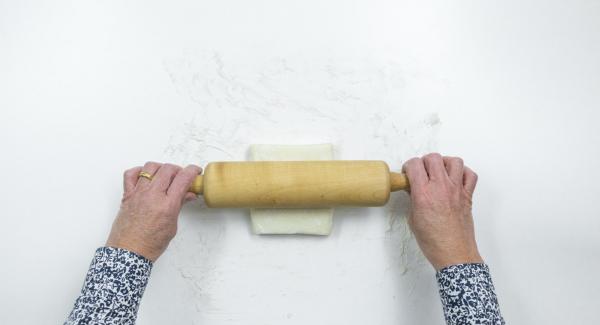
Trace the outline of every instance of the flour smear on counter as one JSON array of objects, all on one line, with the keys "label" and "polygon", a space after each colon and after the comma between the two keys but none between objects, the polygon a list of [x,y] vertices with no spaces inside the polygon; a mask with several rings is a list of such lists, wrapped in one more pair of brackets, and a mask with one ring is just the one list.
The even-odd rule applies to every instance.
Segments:
[{"label": "flour smear on counter", "polygon": [[[406,159],[435,150],[441,122],[435,106],[447,93],[447,84],[432,73],[412,70],[398,62],[351,57],[342,57],[313,59],[302,56],[249,59],[216,51],[188,51],[177,57],[165,58],[163,64],[175,91],[191,101],[195,108],[174,132],[165,150],[165,159],[181,164],[193,163],[203,165],[210,161],[247,159],[249,145],[253,143],[278,144],[333,143],[336,159],[370,159],[385,160],[393,170],[399,170]],[[427,266],[406,223],[409,201],[406,193],[394,194],[386,207],[366,209],[337,208],[334,218],[334,233],[325,238],[289,237],[265,238],[252,235],[249,230],[246,211],[232,210],[214,211],[199,204],[182,218],[179,232],[171,247],[170,262],[189,285],[190,306],[194,306],[199,318],[205,320],[222,320],[227,311],[228,299],[255,301],[280,293],[293,303],[293,298],[287,296],[296,290],[286,284],[299,280],[322,285],[322,273],[335,273],[337,281],[353,276],[353,269],[368,262],[369,249],[381,251],[381,279],[376,285],[395,285],[403,288],[388,291],[404,290],[407,300]],[[227,284],[234,281],[236,267],[255,267],[263,273],[276,272],[269,278],[277,288],[257,288],[249,281],[232,299],[223,293]],[[256,311],[248,310],[238,315],[240,323]],[[268,321],[276,321],[279,316],[261,311]],[[303,312],[292,309],[285,312],[285,319]]]}]

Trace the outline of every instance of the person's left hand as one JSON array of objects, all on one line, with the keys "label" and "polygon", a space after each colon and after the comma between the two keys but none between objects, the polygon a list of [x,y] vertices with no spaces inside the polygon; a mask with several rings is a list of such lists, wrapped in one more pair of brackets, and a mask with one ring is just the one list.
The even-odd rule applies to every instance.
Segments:
[{"label": "person's left hand", "polygon": [[[154,262],[163,253],[176,233],[178,216],[183,203],[196,199],[196,195],[188,191],[193,181],[201,172],[201,167],[191,165],[184,168],[169,164],[162,164],[154,162],[148,162],[142,167],[137,167],[127,170],[124,174],[124,193],[120,210],[113,224],[106,246],[126,249],[139,254]],[[152,180],[139,176],[142,171],[153,175]]]}]

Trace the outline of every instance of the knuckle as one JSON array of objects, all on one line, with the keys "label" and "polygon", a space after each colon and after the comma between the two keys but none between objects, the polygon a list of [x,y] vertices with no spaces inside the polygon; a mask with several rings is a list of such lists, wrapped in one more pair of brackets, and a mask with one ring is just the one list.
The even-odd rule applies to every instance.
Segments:
[{"label": "knuckle", "polygon": [[165,163],[164,165],[163,163],[163,167],[166,167],[170,169],[175,169],[180,167],[170,163]]},{"label": "knuckle", "polygon": [[189,165],[185,168],[187,169],[194,173],[200,174],[202,172],[202,168],[198,166],[194,165]]},{"label": "knuckle", "polygon": [[410,159],[405,163],[407,166],[411,166],[419,163],[422,159],[418,157],[415,157]]},{"label": "knuckle", "polygon": [[465,168],[465,175],[467,175],[472,178],[476,180],[478,178],[478,174],[471,169],[472,168],[466,167]]},{"label": "knuckle", "polygon": [[442,158],[442,157],[439,153],[435,152],[434,152],[427,154],[424,156],[423,157],[424,160],[432,161],[435,160],[441,160]]},{"label": "knuckle", "polygon": [[163,168],[170,172],[174,173],[179,171],[182,168],[178,166],[173,164],[168,163],[164,163],[161,168]]},{"label": "knuckle", "polygon": [[421,160],[421,158],[416,157],[408,160],[403,164],[403,171],[404,169],[407,173],[409,172],[416,166],[417,166],[422,163]]},{"label": "knuckle", "polygon": [[149,161],[144,164],[144,168],[148,168],[157,167],[161,165],[160,163],[152,161]]}]

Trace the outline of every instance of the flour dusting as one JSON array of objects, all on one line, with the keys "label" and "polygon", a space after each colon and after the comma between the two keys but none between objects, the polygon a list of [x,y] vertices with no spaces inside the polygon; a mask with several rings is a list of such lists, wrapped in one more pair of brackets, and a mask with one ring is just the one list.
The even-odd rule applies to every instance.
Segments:
[{"label": "flour dusting", "polygon": [[[210,161],[227,160],[246,160],[248,146],[253,143],[284,144],[334,143],[337,159],[367,159],[387,161],[392,170],[400,170],[404,160],[436,150],[441,121],[433,106],[440,99],[432,100],[423,95],[424,89],[438,88],[437,95],[443,95],[445,88],[444,82],[408,69],[399,63],[350,57],[313,60],[301,57],[274,57],[261,60],[252,60],[213,51],[197,51],[164,60],[164,67],[176,91],[193,102],[197,109],[173,134],[165,151],[166,159],[181,164],[193,163],[203,165]],[[200,223],[193,218],[202,219],[210,225],[181,227],[172,249],[176,267],[182,278],[191,283],[196,301],[210,305],[210,286],[219,282],[219,265],[211,255],[219,253],[225,229],[221,219],[207,219],[206,215],[217,214],[211,210],[200,207],[194,213],[202,215],[188,218],[185,222]],[[379,231],[382,244],[389,257],[389,270],[403,275],[422,268],[426,263],[405,220],[410,205],[407,193],[394,193],[388,205],[373,213],[387,219],[386,228]],[[299,241],[290,240],[299,254],[303,254],[312,240]],[[336,235],[332,234],[321,246],[333,245]],[[276,250],[274,246],[264,245],[263,250]],[[361,232],[356,235],[361,241]]]}]

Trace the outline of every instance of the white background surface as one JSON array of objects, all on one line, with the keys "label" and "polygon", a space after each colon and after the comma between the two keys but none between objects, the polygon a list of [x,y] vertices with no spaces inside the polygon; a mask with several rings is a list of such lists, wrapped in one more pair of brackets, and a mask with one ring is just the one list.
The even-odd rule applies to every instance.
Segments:
[{"label": "white background surface", "polygon": [[[335,143],[339,159],[385,159],[396,170],[410,156],[433,150],[460,156],[481,175],[474,207],[479,248],[490,266],[506,321],[512,324],[599,323],[600,213],[600,136],[597,124],[600,117],[600,3],[596,1],[262,1],[0,1],[0,145],[1,151],[0,324],[55,324],[64,321],[79,291],[94,250],[104,242],[120,201],[122,170],[149,160],[204,164],[212,160],[244,160],[248,143]],[[336,210],[333,235],[326,237],[260,237],[250,234],[247,210],[207,210],[200,202],[183,209],[178,237],[156,265],[139,312],[139,324],[443,324],[433,271],[423,260],[405,226],[406,197],[400,194],[385,208]]]}]

